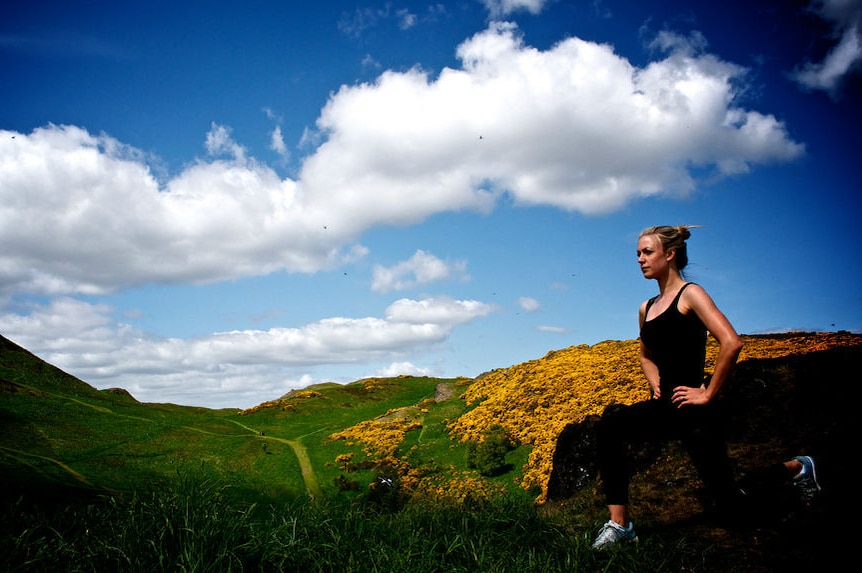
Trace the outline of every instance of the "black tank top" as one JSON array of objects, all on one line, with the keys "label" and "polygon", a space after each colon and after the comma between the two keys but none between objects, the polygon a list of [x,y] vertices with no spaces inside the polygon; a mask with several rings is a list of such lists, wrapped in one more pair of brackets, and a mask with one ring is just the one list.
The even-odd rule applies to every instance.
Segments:
[{"label": "black tank top", "polygon": [[[640,332],[641,340],[649,352],[649,355],[658,367],[660,378],[661,400],[670,400],[673,388],[680,386],[699,387],[704,381],[704,372],[706,345],[706,327],[694,312],[684,315],[678,310],[678,303],[683,291],[690,283],[686,283],[679,291],[671,305],[663,313],[644,322]],[[648,300],[646,307],[647,313],[659,295]]]}]

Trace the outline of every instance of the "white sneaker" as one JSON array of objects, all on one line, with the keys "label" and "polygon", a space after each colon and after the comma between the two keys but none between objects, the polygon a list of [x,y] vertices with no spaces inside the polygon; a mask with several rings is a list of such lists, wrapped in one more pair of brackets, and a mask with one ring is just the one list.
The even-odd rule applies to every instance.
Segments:
[{"label": "white sneaker", "polygon": [[631,521],[626,528],[611,520],[604,524],[592,546],[593,549],[600,550],[612,545],[623,542],[637,542],[638,538]]},{"label": "white sneaker", "polygon": [[793,484],[800,493],[800,497],[805,501],[810,501],[822,489],[817,480],[815,463],[813,458],[809,456],[798,456],[794,458],[802,464],[802,470],[793,479]]}]

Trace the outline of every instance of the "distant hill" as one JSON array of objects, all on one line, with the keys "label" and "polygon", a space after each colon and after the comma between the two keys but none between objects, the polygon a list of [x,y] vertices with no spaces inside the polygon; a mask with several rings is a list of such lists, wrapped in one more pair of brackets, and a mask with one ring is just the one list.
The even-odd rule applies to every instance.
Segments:
[{"label": "distant hill", "polygon": [[35,393],[58,390],[75,395],[94,395],[98,391],[90,385],[64,372],[58,368],[49,364],[13,342],[0,335],[0,355],[3,359],[0,363],[0,393]]},{"label": "distant hill", "polygon": [[[344,385],[324,384],[296,391],[241,412],[139,402],[123,389],[98,390],[44,361],[0,335],[0,480],[18,488],[73,487],[99,491],[116,491],[193,472],[235,483],[238,491],[273,497],[308,494],[359,495],[382,473],[397,479],[406,492],[444,491],[448,494],[524,490],[545,502],[554,464],[565,464],[566,452],[556,452],[558,439],[568,427],[569,436],[609,404],[631,402],[648,396],[637,362],[637,341],[611,341],[556,350],[539,359],[488,372],[475,379],[438,379],[418,377],[371,378]],[[759,461],[802,452],[821,452],[830,463],[843,467],[848,436],[858,436],[858,363],[862,349],[862,335],[839,333],[792,333],[743,337],[746,346],[725,397],[732,412],[732,447],[740,457],[741,472]],[[483,476],[470,461],[470,448],[484,441],[496,427],[511,445],[505,455],[507,471]],[[594,478],[584,444],[568,453],[581,470],[579,476],[556,472],[555,495],[566,494]],[[707,361],[714,359],[717,348],[711,341]]]},{"label": "distant hill", "polygon": [[[301,497],[364,500],[373,503],[450,499],[476,508],[480,499],[505,493],[539,500],[548,514],[569,515],[578,525],[574,535],[590,535],[607,514],[597,493],[592,434],[594,420],[607,404],[635,401],[648,396],[637,362],[637,341],[610,341],[555,350],[538,359],[487,372],[476,378],[437,379],[422,377],[370,378],[347,384],[323,384],[295,391],[243,411],[141,403],[123,389],[98,390],[0,336],[0,503],[15,516],[22,508],[55,506],[59,516],[78,500],[100,496],[117,497],[178,482],[218,484],[219,493],[266,507]],[[848,544],[835,536],[856,496],[856,456],[860,435],[862,336],[845,332],[744,336],[745,349],[722,399],[729,412],[730,451],[743,478],[756,468],[802,453],[816,456],[823,492],[812,504],[802,504],[784,495],[765,496],[753,520],[731,525],[713,520],[691,463],[676,444],[636,450],[631,508],[643,537],[684,537],[698,560],[720,555],[754,571],[772,570],[762,563],[781,563],[780,571],[799,563],[825,564]],[[707,361],[713,361],[717,347],[711,341]],[[694,560],[690,571],[702,570]]]}]

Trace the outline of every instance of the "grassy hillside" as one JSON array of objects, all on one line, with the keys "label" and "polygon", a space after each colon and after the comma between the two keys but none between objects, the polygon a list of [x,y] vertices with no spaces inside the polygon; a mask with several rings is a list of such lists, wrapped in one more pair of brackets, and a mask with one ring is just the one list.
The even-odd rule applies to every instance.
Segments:
[{"label": "grassy hillside", "polygon": [[[489,372],[475,379],[371,378],[344,385],[324,384],[293,392],[247,410],[211,409],[139,402],[122,389],[96,390],[0,336],[0,488],[15,513],[20,499],[69,501],[97,496],[174,490],[178,484],[205,483],[217,489],[218,499],[282,505],[293,500],[386,500],[401,508],[409,500],[453,503],[476,509],[478,502],[502,498],[540,501],[550,534],[578,540],[577,552],[605,516],[596,486],[590,439],[591,420],[607,405],[646,398],[645,385],[637,369],[637,341],[612,341],[557,350],[539,359]],[[661,556],[671,550],[678,565],[711,550],[727,553],[716,568],[694,567],[689,570],[769,571],[775,564],[812,563],[822,558],[832,530],[853,490],[854,459],[860,433],[858,364],[862,354],[862,336],[840,332],[744,336],[745,350],[724,397],[730,412],[730,447],[740,474],[801,452],[818,457],[825,491],[815,505],[802,507],[777,498],[749,528],[725,529],[706,519],[699,481],[688,460],[674,444],[642,452],[632,486],[632,508],[642,535],[657,539],[659,545],[640,549]],[[717,351],[712,341],[708,349],[708,368]],[[497,518],[490,516],[486,526],[494,530]],[[654,570],[675,570],[666,563]],[[407,521],[408,532],[419,526]]]},{"label": "grassy hillside", "polygon": [[[328,435],[393,409],[414,405],[433,397],[437,386],[448,381],[423,378],[402,378],[389,381],[360,381],[346,386],[330,385],[293,393],[278,401],[278,406],[265,406],[243,412],[233,409],[219,410],[139,402],[122,390],[100,391],[50,365],[6,339],[0,337],[0,475],[7,491],[37,491],[45,493],[70,489],[93,493],[121,491],[154,486],[182,475],[193,475],[230,484],[236,495],[269,499],[337,494],[335,479],[341,472],[333,460],[352,449],[344,443],[328,439]],[[367,472],[362,477],[368,483],[375,477]]]},{"label": "grassy hillside", "polygon": [[[0,336],[0,476],[10,486],[43,490],[70,488],[97,491],[121,491],[190,474],[214,478],[232,485],[237,494],[276,499],[305,495],[357,495],[380,474],[397,480],[406,492],[456,496],[522,489],[544,501],[558,437],[565,427],[600,413],[607,404],[631,402],[646,397],[646,389],[638,370],[636,341],[614,341],[553,351],[540,359],[489,372],[475,380],[402,377],[361,380],[348,385],[325,384],[294,392],[245,411],[185,407],[169,404],[140,403],[122,389],[100,391],[50,365]],[[742,400],[736,416],[750,427],[780,404],[780,414],[753,434],[737,428],[738,438],[771,444],[771,452],[780,456],[807,445],[804,433],[788,422],[790,401],[800,401],[792,362],[808,355],[841,350],[858,352],[862,346],[862,337],[848,333],[792,334],[744,337],[745,347],[730,397],[763,388],[765,372],[753,372],[754,365],[773,370],[770,390],[756,406]],[[467,463],[468,442],[481,443],[495,426],[510,445],[505,472],[484,477]],[[708,362],[717,350],[710,342]],[[806,388],[819,381],[801,382]]]}]

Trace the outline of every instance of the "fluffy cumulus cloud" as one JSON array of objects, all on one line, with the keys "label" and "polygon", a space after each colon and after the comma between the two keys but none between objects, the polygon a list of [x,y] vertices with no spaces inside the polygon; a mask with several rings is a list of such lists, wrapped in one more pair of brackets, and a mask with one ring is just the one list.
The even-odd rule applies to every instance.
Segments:
[{"label": "fluffy cumulus cloud", "polygon": [[[249,388],[305,375],[293,370],[303,365],[376,360],[399,364],[412,349],[443,342],[455,326],[489,314],[493,310],[478,301],[399,299],[380,317],[326,319],[295,328],[220,333],[194,340],[157,340],[109,320],[109,310],[73,299],[148,284],[208,283],[282,271],[312,274],[367,255],[360,237],[375,226],[414,224],[440,212],[470,210],[489,212],[504,195],[521,206],[543,205],[585,214],[609,213],[640,197],[662,194],[683,195],[697,191],[693,168],[712,177],[744,172],[754,164],[793,159],[804,151],[774,116],[738,107],[735,96],[746,70],[704,52],[698,39],[663,34],[656,41],[663,55],[645,67],[636,67],[608,46],[571,37],[544,51],[525,45],[516,25],[495,22],[458,46],[459,67],[444,69],[435,77],[420,69],[384,72],[372,83],[344,86],[329,97],[308,140],[319,142],[304,159],[295,178],[285,178],[250,155],[225,126],[215,124],[203,137],[207,154],[171,176],[157,177],[149,157],[111,137],[71,125],[48,125],[26,133],[0,130],[0,302],[5,335],[50,359],[94,382],[110,379],[135,391],[134,372],[155,372],[167,389],[178,371],[199,391]],[[373,288],[379,294],[465,276],[465,266],[418,250],[408,261],[375,269]],[[502,12],[541,9],[542,1],[487,2]],[[24,295],[59,297],[42,307],[21,308]],[[273,146],[280,150],[281,135],[275,132]],[[139,388],[144,400],[156,389]]]},{"label": "fluffy cumulus cloud", "polygon": [[449,279],[456,276],[463,277],[466,267],[466,263],[462,261],[448,263],[420,249],[409,260],[401,262],[391,267],[376,265],[373,271],[372,291],[384,293],[395,290],[403,290],[436,281]]},{"label": "fluffy cumulus cloud", "polygon": [[[413,223],[443,211],[490,210],[504,192],[521,205],[548,205],[589,214],[609,212],[645,195],[691,193],[697,187],[689,168],[712,169],[717,175],[746,171],[751,164],[791,159],[804,151],[775,117],[734,106],[735,84],[744,77],[744,69],[697,50],[697,42],[663,33],[657,44],[668,50],[665,57],[642,68],[635,67],[607,46],[570,38],[544,52],[525,46],[515,25],[495,23],[457,48],[463,67],[443,70],[435,80],[419,69],[384,73],[373,83],[341,87],[323,108],[317,124],[324,141],[305,160],[297,180],[280,178],[274,170],[250,158],[225,126],[214,125],[206,137],[207,160],[199,160],[164,182],[157,179],[142,155],[105,134],[92,134],[79,127],[50,125],[28,133],[0,132],[0,239],[6,248],[0,254],[0,290],[46,293],[98,293],[148,282],[209,282],[282,270],[308,272],[329,268],[364,252],[356,240],[374,226]],[[415,270],[428,262],[412,261]]]},{"label": "fluffy cumulus cloud", "polygon": [[401,299],[389,306],[383,318],[326,318],[300,327],[221,332],[192,339],[156,338],[127,326],[112,324],[108,307],[61,297],[44,306],[32,306],[27,315],[10,312],[0,313],[0,322],[15,342],[29,349],[40,348],[39,356],[53,364],[58,364],[98,387],[117,386],[126,388],[141,401],[163,401],[219,407],[246,407],[262,402],[261,396],[275,397],[318,381],[308,376],[307,368],[322,365],[386,362],[381,372],[428,374],[427,370],[399,361],[416,349],[441,344],[456,326],[487,315],[494,310],[491,306],[476,301],[441,298],[419,300]]},{"label": "fluffy cumulus cloud", "polygon": [[518,301],[519,307],[526,312],[534,312],[538,310],[541,304],[535,299],[531,297],[520,297]]},{"label": "fluffy cumulus cloud", "polygon": [[822,61],[807,63],[794,73],[794,78],[803,86],[809,89],[822,90],[835,95],[845,77],[849,74],[862,71],[862,0],[814,0],[811,5],[811,10],[831,25],[836,43]]}]

